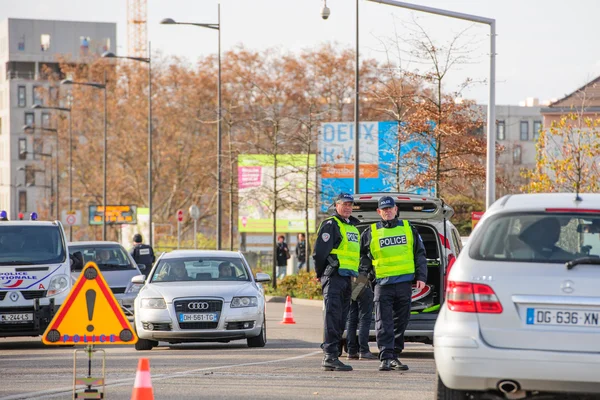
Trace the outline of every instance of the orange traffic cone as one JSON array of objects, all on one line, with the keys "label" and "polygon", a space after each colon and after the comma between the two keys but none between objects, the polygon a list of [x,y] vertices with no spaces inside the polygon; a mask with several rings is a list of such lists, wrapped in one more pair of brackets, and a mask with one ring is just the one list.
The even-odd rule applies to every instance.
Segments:
[{"label": "orange traffic cone", "polygon": [[132,394],[131,400],[154,400],[153,391],[151,382],[151,378],[149,366],[149,360],[146,358],[140,358],[139,362]]},{"label": "orange traffic cone", "polygon": [[291,297],[288,295],[286,298],[285,308],[284,313],[283,320],[279,323],[284,324],[294,324],[296,323],[293,318],[292,312]]}]

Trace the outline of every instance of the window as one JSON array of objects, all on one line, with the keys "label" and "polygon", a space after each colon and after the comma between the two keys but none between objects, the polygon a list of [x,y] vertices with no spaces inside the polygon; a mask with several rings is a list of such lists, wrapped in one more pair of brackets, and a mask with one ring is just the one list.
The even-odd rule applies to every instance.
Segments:
[{"label": "window", "polygon": [[217,257],[191,258],[182,257],[178,258],[163,259],[155,269],[151,278],[151,282],[184,281],[190,280],[195,281],[250,281],[249,274],[242,260],[238,258]]},{"label": "window", "polygon": [[24,86],[18,86],[18,107],[22,107],[20,108],[26,107],[26,87]]},{"label": "window", "polygon": [[19,160],[25,160],[27,157],[27,139],[23,138],[20,138],[18,143],[19,149],[18,156]]},{"label": "window", "polygon": [[35,126],[35,114],[32,112],[25,112],[25,125],[27,125],[33,127]]},{"label": "window", "polygon": [[83,264],[78,265],[74,271],[81,271],[84,265],[91,261],[96,262],[101,271],[135,270],[135,266],[131,263],[127,254],[121,246],[106,246],[108,245],[96,246],[89,245],[87,246],[69,246],[69,251],[71,255],[78,251],[82,253],[83,259]]},{"label": "window", "polygon": [[522,150],[520,145],[515,145],[513,151],[513,164],[519,165],[520,163],[521,165],[522,155]]},{"label": "window", "polygon": [[41,114],[42,122],[42,127],[45,128],[50,128],[50,115],[48,112],[44,112]]},{"label": "window", "polygon": [[36,104],[43,105],[43,99],[42,88],[38,86],[34,86],[33,89],[33,104],[36,105]]},{"label": "window", "polygon": [[497,140],[502,141],[506,139],[505,132],[505,121],[498,121],[497,124],[497,130],[496,134],[497,136]]},{"label": "window", "polygon": [[50,35],[48,34],[42,34],[41,37],[41,51],[44,52],[49,51],[50,47]]},{"label": "window", "polygon": [[35,172],[34,168],[30,166],[26,166],[25,169],[25,185],[30,185],[34,186],[35,184]]},{"label": "window", "polygon": [[521,121],[520,124],[520,139],[521,141],[525,141],[529,140],[529,125],[528,121]]},{"label": "window", "polygon": [[43,151],[43,146],[44,142],[42,138],[34,138],[33,141],[33,149],[34,159],[39,159],[42,157]]},{"label": "window", "polygon": [[56,106],[58,103],[59,95],[59,91],[57,87],[52,86],[52,87],[49,88],[49,105],[52,106]]},{"label": "window", "polygon": [[27,205],[27,192],[25,191],[19,191],[18,196],[19,205],[18,203],[19,208],[19,212],[25,212],[28,210]]},{"label": "window", "polygon": [[540,121],[534,121],[533,126],[533,140],[537,140],[542,129],[542,122]]}]

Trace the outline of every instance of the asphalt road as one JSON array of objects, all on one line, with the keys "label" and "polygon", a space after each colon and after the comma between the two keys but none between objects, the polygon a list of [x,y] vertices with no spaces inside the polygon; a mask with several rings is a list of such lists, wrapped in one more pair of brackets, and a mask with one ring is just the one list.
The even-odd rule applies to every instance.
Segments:
[{"label": "asphalt road", "polygon": [[[151,376],[155,399],[346,399],[362,398],[433,399],[434,376],[433,348],[427,345],[409,344],[401,360],[411,368],[406,372],[378,372],[378,361],[353,361],[354,372],[325,372],[320,369],[322,354],[319,346],[322,336],[321,307],[293,304],[294,325],[281,325],[284,303],[267,303],[268,326],[267,331],[268,343],[265,348],[249,349],[244,340],[223,344],[190,344],[170,346],[164,343],[148,352],[138,352],[129,346],[111,346],[97,347],[106,350],[106,399],[130,399],[139,358],[146,357],[150,360]],[[13,339],[0,339],[0,400],[29,399],[71,399],[73,375],[73,348],[45,347],[38,338],[17,338]],[[86,376],[87,358],[84,352],[78,352],[78,376]],[[92,367],[92,376],[101,376],[100,357],[95,355]],[[376,352],[375,343],[371,343],[372,351]]]}]

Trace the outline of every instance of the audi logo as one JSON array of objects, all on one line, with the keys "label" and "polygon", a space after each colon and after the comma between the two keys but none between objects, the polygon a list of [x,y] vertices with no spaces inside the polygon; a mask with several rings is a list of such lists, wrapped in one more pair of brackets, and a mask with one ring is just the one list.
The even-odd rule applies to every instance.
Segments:
[{"label": "audi logo", "polygon": [[209,308],[209,304],[205,302],[192,302],[188,303],[188,309],[195,310],[205,310]]}]

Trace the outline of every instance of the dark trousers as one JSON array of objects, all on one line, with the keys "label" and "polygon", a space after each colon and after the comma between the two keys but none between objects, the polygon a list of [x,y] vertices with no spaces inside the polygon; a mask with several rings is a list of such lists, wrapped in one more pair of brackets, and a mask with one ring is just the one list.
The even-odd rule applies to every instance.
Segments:
[{"label": "dark trousers", "polygon": [[[367,286],[358,297],[356,301],[352,301],[350,305],[347,324],[347,340],[348,354],[365,353],[369,353],[369,331],[372,320],[373,302],[373,292],[369,286]],[[358,338],[357,335],[357,328],[358,330]]]},{"label": "dark trousers", "polygon": [[346,277],[340,276],[336,271],[330,276],[325,276],[321,277],[322,292],[323,294],[325,311],[324,326],[324,342],[322,346],[324,354],[333,358],[338,358],[341,348],[341,341],[347,318],[351,297],[351,282],[350,277]]},{"label": "dark trousers", "polygon": [[376,284],[374,299],[376,318],[376,338],[381,360],[388,359],[392,359],[396,357],[394,350],[403,348],[403,335],[410,317],[412,286],[412,282],[404,282],[400,283],[385,285]]}]

